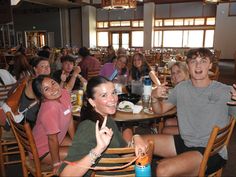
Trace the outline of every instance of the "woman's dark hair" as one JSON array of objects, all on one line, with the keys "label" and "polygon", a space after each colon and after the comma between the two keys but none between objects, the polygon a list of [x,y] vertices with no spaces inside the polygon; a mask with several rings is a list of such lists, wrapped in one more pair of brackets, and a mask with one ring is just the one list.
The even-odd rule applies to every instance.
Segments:
[{"label": "woman's dark hair", "polygon": [[37,67],[38,64],[42,61],[49,61],[49,59],[48,58],[40,57],[35,57],[31,59],[30,64],[32,67]]},{"label": "woman's dark hair", "polygon": [[83,57],[89,56],[90,54],[89,50],[87,50],[89,49],[85,47],[81,47],[78,52],[80,56],[81,55]]},{"label": "woman's dark hair", "polygon": [[[132,65],[130,73],[131,72],[132,79],[135,80],[140,80],[141,77],[149,74],[150,70],[151,70],[150,67],[147,62],[143,54],[139,53],[137,53],[133,55],[132,60]],[[134,59],[136,55],[137,56],[142,60],[142,64],[141,69],[140,71],[137,67],[135,67],[133,63],[134,63]]]},{"label": "woman's dark hair", "polygon": [[46,75],[39,75],[39,76],[34,79],[33,78],[32,85],[32,89],[34,93],[38,100],[42,101],[44,97],[42,91],[42,83],[45,78],[50,78],[50,76]]},{"label": "woman's dark hair", "polygon": [[14,69],[13,71],[15,76],[17,80],[21,79],[21,77],[20,79],[21,75],[26,76],[28,75],[29,77],[33,72],[32,68],[27,59],[26,56],[21,54],[22,55],[16,55],[14,58],[15,62],[14,65]]},{"label": "woman's dark hair", "polygon": [[88,100],[89,98],[94,99],[95,89],[97,87],[102,84],[110,82],[112,82],[108,80],[108,79],[102,76],[94,76],[96,77],[92,77],[88,82],[86,92],[84,96],[85,96],[85,100],[83,105],[81,109],[81,115],[80,119],[81,121],[86,120],[90,120],[96,123],[96,122],[98,119],[100,128],[103,122],[103,118],[104,119],[102,115],[95,111],[95,110],[91,104],[90,104]]},{"label": "woman's dark hair", "polygon": [[68,55],[64,55],[66,56],[62,56],[61,59],[61,63],[68,61],[69,62],[73,62],[71,63],[75,64],[75,60],[72,56]]}]

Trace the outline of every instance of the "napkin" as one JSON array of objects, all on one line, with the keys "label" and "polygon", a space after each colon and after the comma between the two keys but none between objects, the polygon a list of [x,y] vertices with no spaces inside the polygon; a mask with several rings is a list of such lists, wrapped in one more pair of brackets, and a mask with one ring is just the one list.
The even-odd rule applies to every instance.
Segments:
[{"label": "napkin", "polygon": [[136,114],[140,113],[143,108],[143,106],[139,105],[134,105],[133,109],[133,113]]}]

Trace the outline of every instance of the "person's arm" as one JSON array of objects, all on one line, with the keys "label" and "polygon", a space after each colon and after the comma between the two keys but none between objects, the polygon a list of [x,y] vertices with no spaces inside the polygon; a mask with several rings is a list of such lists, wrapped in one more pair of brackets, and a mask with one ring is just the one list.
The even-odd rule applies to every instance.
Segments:
[{"label": "person's arm", "polygon": [[66,86],[66,89],[69,91],[71,91],[73,88],[76,81],[77,77],[79,78],[82,84],[88,81],[82,77],[79,73],[81,72],[81,68],[79,66],[75,66],[77,67],[74,67],[74,70],[70,80],[69,81]]},{"label": "person's arm", "polygon": [[166,102],[164,102],[162,101],[162,97],[167,95],[167,88],[165,83],[163,84],[162,84],[156,87],[157,88],[153,90],[151,96],[152,110],[153,108],[154,113],[160,114],[165,113],[175,107],[176,106],[170,103]]},{"label": "person's arm", "polygon": [[59,144],[57,134],[50,134],[49,136],[48,134],[48,139],[49,151],[51,156],[53,169],[53,173],[56,174],[61,164],[59,153]]},{"label": "person's arm", "polygon": [[72,163],[76,164],[77,165],[72,165],[68,164],[63,170],[60,174],[61,177],[76,176],[82,176],[88,171],[91,166],[95,164],[95,162],[101,155],[105,150],[110,143],[111,139],[113,135],[113,131],[107,127],[106,126],[107,118],[105,118],[102,125],[100,131],[98,126],[99,122],[98,120],[96,123],[96,137],[97,143],[96,147],[91,150],[90,150],[89,154],[88,154],[81,159]]},{"label": "person's arm", "polygon": [[73,118],[72,116],[68,130],[69,136],[70,134],[70,138],[73,139],[75,134],[75,131]]}]

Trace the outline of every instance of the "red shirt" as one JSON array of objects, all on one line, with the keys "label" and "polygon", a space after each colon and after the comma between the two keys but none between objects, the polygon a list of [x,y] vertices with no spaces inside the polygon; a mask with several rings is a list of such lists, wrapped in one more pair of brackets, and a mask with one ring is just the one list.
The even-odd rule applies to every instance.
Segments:
[{"label": "red shirt", "polygon": [[94,57],[90,56],[86,56],[88,57],[83,58],[81,62],[80,61],[79,65],[81,69],[81,75],[86,79],[88,79],[88,71],[100,70],[101,69],[101,65],[99,60]]}]

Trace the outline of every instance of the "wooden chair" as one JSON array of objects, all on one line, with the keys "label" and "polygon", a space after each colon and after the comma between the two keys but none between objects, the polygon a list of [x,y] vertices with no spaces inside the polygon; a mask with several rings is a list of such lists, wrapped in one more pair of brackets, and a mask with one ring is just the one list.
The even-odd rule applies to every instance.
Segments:
[{"label": "wooden chair", "polygon": [[[19,154],[19,150],[17,142],[12,132],[10,131],[5,131],[1,125],[0,128],[0,171],[0,175],[4,177],[6,176],[6,172],[5,167],[9,165],[16,164],[22,162],[16,157],[12,157]],[[9,93],[16,85],[17,84],[10,84],[8,85],[1,85],[0,88],[0,102],[4,102],[7,98]],[[6,117],[6,116],[3,110],[1,109],[1,118],[3,121]]]},{"label": "wooden chair", "polygon": [[[230,138],[232,134],[235,123],[235,118],[232,117],[230,123],[226,126],[224,128],[220,128],[217,126],[214,127],[212,131],[206,148],[204,153],[202,162],[201,163],[199,172],[198,176],[200,177],[204,177],[207,166],[208,159],[212,156],[219,152],[223,147],[228,145]],[[212,174],[208,175],[211,176],[215,176],[220,177],[222,174],[223,167],[221,168]]]},{"label": "wooden chair", "polygon": [[[28,177],[28,176],[30,172],[33,176],[38,177],[47,176],[45,177],[53,176],[52,172],[52,168],[50,165],[41,163],[39,158],[37,149],[35,143],[35,142],[30,126],[28,122],[26,122],[22,125],[17,123],[13,120],[12,114],[8,111],[6,114],[9,121],[12,129],[17,141],[19,147],[23,174],[24,177]],[[33,159],[30,158],[29,153],[31,153]]]},{"label": "wooden chair", "polygon": [[88,71],[88,76],[87,80],[88,80],[95,76],[98,76],[100,72],[100,68],[99,70],[96,70]]},{"label": "wooden chair", "polygon": [[[132,161],[136,158],[135,153],[135,149],[130,147],[125,147],[127,148],[110,148],[106,150],[105,154],[114,155],[120,155],[120,157],[101,158],[97,166],[99,166],[99,164],[103,164],[105,166],[110,166],[119,165],[121,166],[128,163]],[[119,177],[135,177],[134,168],[134,163],[129,166],[125,168],[121,169],[113,170],[102,170],[102,174],[100,175],[95,173],[98,171],[94,171],[91,177],[108,177],[112,176]],[[151,164],[153,151],[153,146],[154,146],[152,141],[149,141],[148,151],[147,154],[149,158],[149,161]],[[129,174],[118,174],[122,172],[125,172]]]},{"label": "wooden chair", "polygon": [[218,63],[217,65],[213,64],[213,66],[211,70],[209,70],[213,73],[211,74],[209,74],[209,78],[212,80],[214,80],[218,81],[220,73]]}]

